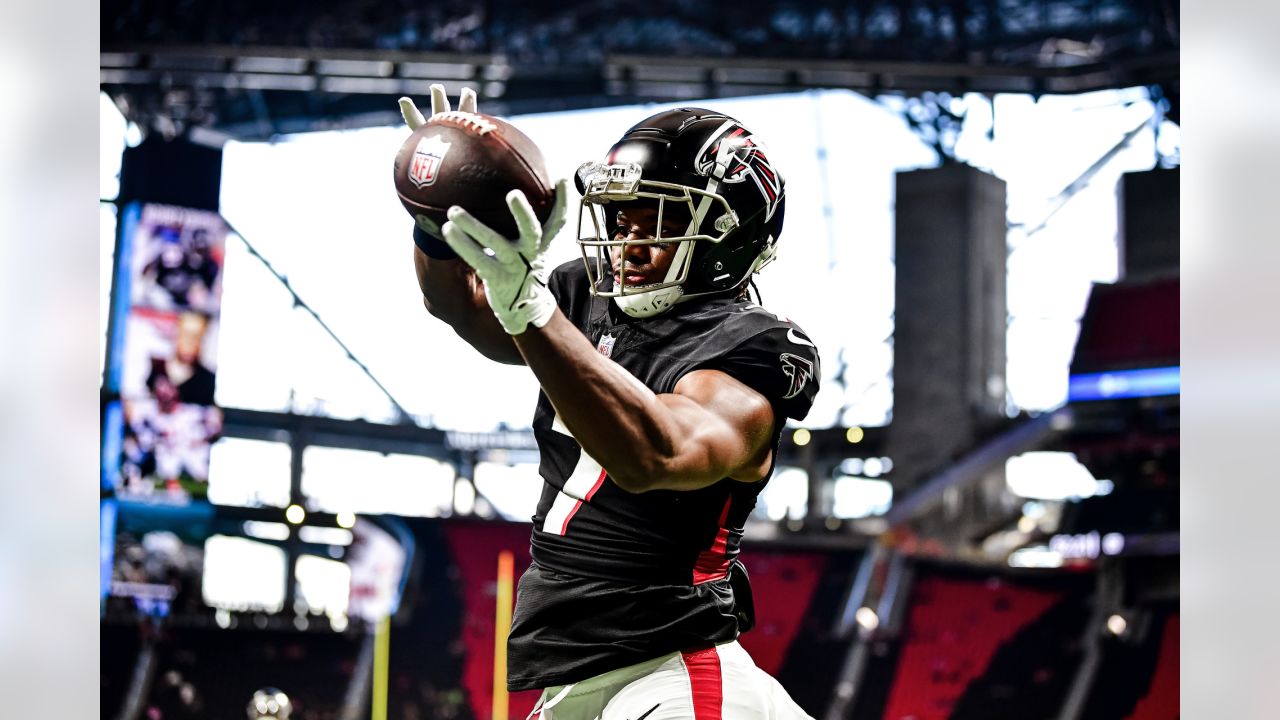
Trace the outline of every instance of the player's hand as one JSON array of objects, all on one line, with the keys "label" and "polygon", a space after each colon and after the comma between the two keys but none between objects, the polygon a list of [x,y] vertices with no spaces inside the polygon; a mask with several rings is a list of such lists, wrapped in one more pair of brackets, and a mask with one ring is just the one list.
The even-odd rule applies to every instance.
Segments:
[{"label": "player's hand", "polygon": [[[402,116],[410,130],[415,130],[427,121],[412,99],[408,97],[402,97],[398,100]],[[431,117],[451,110],[451,106],[444,88],[443,84],[432,84],[430,88],[431,100]],[[477,113],[477,95],[472,87],[464,87],[460,93],[458,110],[462,112]]]},{"label": "player's hand", "polygon": [[553,207],[545,224],[541,224],[523,192],[513,189],[505,199],[519,231],[519,238],[509,241],[459,206],[452,206],[447,213],[449,220],[442,228],[445,241],[476,273],[483,282],[488,303],[505,331],[512,336],[525,332],[529,325],[542,328],[550,319],[558,305],[546,285],[550,269],[546,265],[544,253],[565,222],[566,180],[560,180],[556,185]]},{"label": "player's hand", "polygon": [[[417,224],[414,229],[414,241],[425,255],[434,259],[450,261],[454,259],[446,246],[438,236],[438,231]],[[411,98],[402,96],[398,102],[403,119],[410,130],[415,131],[428,122]],[[430,85],[431,117],[451,111],[451,107],[444,86],[438,83]],[[472,113],[476,113],[477,99],[474,88],[464,86],[459,95],[459,111]]]}]

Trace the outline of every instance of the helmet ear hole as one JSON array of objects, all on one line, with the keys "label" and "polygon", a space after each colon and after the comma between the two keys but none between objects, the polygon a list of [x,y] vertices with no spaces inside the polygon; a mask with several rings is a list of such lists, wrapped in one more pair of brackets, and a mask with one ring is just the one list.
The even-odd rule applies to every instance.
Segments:
[{"label": "helmet ear hole", "polygon": [[753,246],[735,246],[731,243],[723,243],[719,245],[704,248],[704,254],[698,264],[696,274],[691,273],[691,277],[701,278],[702,282],[691,283],[690,292],[716,292],[725,291],[738,286],[744,278],[735,269],[739,270],[752,264],[749,257],[758,250]]}]

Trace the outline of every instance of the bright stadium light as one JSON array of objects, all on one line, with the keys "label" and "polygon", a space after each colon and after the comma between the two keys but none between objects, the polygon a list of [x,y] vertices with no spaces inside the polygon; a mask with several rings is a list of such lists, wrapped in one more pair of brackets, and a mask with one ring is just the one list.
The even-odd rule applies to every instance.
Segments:
[{"label": "bright stadium light", "polygon": [[780,521],[789,519],[799,521],[805,517],[808,503],[808,473],[802,468],[786,466],[779,466],[771,479],[758,496],[757,507],[769,520]]},{"label": "bright stadium light", "polygon": [[1010,554],[1007,562],[1010,567],[1039,568],[1053,568],[1062,567],[1064,558],[1061,553],[1050,549],[1044,546],[1034,546],[1019,549]]},{"label": "bright stadium light", "polygon": [[455,482],[453,503],[455,512],[460,515],[470,515],[474,510],[476,496],[474,487],[470,481],[464,478],[458,478]]},{"label": "bright stadium light", "polygon": [[1123,552],[1126,544],[1124,534],[1112,532],[1102,536],[1101,541],[1101,549],[1104,555],[1118,555]]},{"label": "bright stadium light", "polygon": [[871,607],[859,607],[855,614],[855,620],[859,626],[868,631],[873,631],[879,626],[880,620],[877,614]]},{"label": "bright stadium light", "polygon": [[205,540],[201,590],[203,602],[213,608],[234,611],[264,610],[268,612],[278,612],[284,607],[287,559],[285,550],[278,546],[233,536],[214,535]]},{"label": "bright stadium light", "polygon": [[302,542],[325,545],[347,546],[352,544],[354,540],[354,534],[348,529],[318,526],[305,526],[299,529],[299,538]]},{"label": "bright stadium light", "polygon": [[1180,394],[1180,366],[1169,367],[1114,371],[1070,376],[1069,382],[1068,399],[1073,402],[1096,400],[1174,395]]},{"label": "bright stadium light", "polygon": [[863,475],[863,470],[864,462],[862,458],[847,458],[840,463],[839,470],[846,475]]},{"label": "bright stadium light", "polygon": [[247,536],[259,539],[283,541],[288,539],[290,531],[287,525],[275,522],[247,520],[243,523],[242,528]]},{"label": "bright stadium light", "polygon": [[1112,634],[1116,636],[1123,635],[1127,628],[1127,621],[1122,615],[1114,614],[1107,619],[1106,624],[1107,630]]},{"label": "bright stadium light", "polygon": [[300,524],[305,520],[306,514],[305,510],[301,506],[294,504],[288,507],[285,512],[286,519],[291,523],[296,525]]},{"label": "bright stadium light", "polygon": [[833,502],[832,515],[837,518],[857,519],[882,515],[888,511],[893,502],[893,489],[890,482],[854,476],[840,476],[835,479],[833,487]]},{"label": "bright stadium light", "polygon": [[1099,484],[1086,467],[1078,461],[1074,454],[1065,452],[1034,451],[1009,458],[1006,463],[1006,481],[1008,489],[1014,494],[1024,498],[1047,500],[1060,500],[1091,497],[1097,493]]}]

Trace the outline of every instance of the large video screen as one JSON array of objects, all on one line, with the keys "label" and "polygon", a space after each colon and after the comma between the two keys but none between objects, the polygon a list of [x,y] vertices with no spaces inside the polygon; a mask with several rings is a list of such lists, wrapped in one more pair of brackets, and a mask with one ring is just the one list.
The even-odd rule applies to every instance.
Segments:
[{"label": "large video screen", "polygon": [[117,392],[120,398],[107,406],[104,419],[103,487],[121,499],[180,504],[207,497],[210,445],[221,435],[222,413],[214,406],[223,264],[228,226],[217,213],[155,204],[134,204],[125,208],[120,226],[106,389]]},{"label": "large video screen", "polygon": [[130,276],[130,301],[133,306],[165,311],[190,310],[216,316],[219,309],[221,294],[221,275],[227,231],[226,224],[217,213],[156,204],[144,204],[135,218],[127,218],[126,223],[133,221],[130,251],[128,255]]}]

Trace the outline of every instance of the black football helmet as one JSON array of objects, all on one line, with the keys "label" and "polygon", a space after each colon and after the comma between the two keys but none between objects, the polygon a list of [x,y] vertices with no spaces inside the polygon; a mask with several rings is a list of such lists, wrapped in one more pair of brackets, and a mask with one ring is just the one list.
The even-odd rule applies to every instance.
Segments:
[{"label": "black football helmet", "polygon": [[[582,198],[579,217],[579,244],[595,296],[612,297],[622,310],[635,318],[657,315],[685,299],[736,290],[775,256],[785,205],[784,181],[758,138],[737,120],[718,112],[694,107],[660,112],[630,128],[613,146],[603,162],[588,162],[579,168],[574,179]],[[614,285],[609,249],[620,246],[624,255],[628,245],[680,243],[669,271],[661,281],[628,287],[624,280]],[[629,240],[612,235],[615,204],[634,202],[657,206],[657,237],[645,240]],[[683,235],[662,236],[663,216],[669,212],[690,220]]]}]

